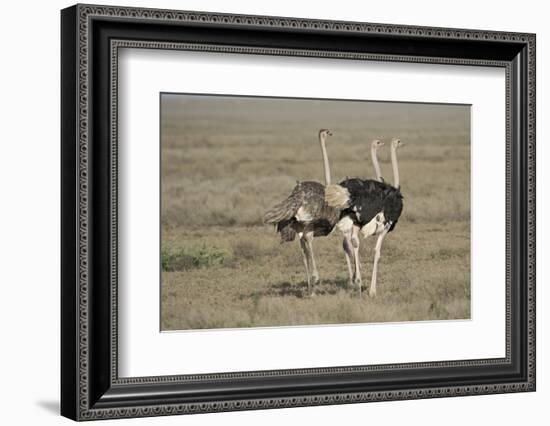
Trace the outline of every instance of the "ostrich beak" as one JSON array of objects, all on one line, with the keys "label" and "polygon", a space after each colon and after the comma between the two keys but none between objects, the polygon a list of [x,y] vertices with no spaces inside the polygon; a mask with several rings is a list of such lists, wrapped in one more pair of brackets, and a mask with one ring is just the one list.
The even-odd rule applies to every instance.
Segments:
[{"label": "ostrich beak", "polygon": [[332,131],[328,131],[327,134],[328,136],[332,136],[333,135]]}]

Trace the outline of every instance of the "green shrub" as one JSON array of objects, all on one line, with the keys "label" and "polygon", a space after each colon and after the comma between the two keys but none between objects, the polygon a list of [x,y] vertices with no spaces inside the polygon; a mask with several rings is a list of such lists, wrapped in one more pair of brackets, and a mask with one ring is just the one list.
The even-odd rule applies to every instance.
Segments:
[{"label": "green shrub", "polygon": [[172,249],[166,248],[162,248],[161,257],[162,270],[168,272],[189,270],[194,268],[209,267],[222,264],[228,260],[228,253],[220,248],[214,246],[210,247],[203,246],[201,247]]}]

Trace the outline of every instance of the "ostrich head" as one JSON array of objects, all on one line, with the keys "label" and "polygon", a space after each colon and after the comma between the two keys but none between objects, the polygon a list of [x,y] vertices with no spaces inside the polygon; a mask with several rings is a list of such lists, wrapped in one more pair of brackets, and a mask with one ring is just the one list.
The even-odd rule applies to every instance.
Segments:
[{"label": "ostrich head", "polygon": [[404,145],[404,144],[400,139],[396,138],[392,138],[391,143],[392,148],[397,149]]},{"label": "ostrich head", "polygon": [[382,141],[378,139],[374,139],[376,140],[373,140],[371,146],[373,149],[377,149],[385,145],[385,142]]},{"label": "ostrich head", "polygon": [[325,138],[328,136],[332,136],[332,132],[328,129],[320,129],[319,133],[319,137],[324,139]]}]

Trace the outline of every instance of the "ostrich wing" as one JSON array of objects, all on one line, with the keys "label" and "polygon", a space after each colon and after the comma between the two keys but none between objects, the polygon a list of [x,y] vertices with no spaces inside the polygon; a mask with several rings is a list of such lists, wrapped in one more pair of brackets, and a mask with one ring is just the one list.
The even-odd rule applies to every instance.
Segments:
[{"label": "ostrich wing", "polygon": [[324,189],[323,185],[317,182],[307,182],[299,182],[288,197],[280,203],[276,205],[264,215],[264,223],[277,223],[295,218],[299,221],[308,222],[315,219],[323,209],[324,203]]}]

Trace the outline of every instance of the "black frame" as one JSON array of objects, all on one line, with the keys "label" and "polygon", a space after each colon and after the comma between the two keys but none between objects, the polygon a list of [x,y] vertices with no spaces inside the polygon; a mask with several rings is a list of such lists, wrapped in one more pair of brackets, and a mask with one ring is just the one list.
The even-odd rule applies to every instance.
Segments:
[{"label": "black frame", "polygon": [[[61,384],[61,414],[75,420],[237,410],[526,391],[535,391],[535,35],[531,34],[251,16],[83,5],[76,5],[61,12],[62,88],[61,146],[62,180]],[[298,370],[283,370],[184,376],[119,378],[117,367],[117,289],[116,285],[117,233],[117,168],[116,135],[117,51],[124,47],[226,51],[243,54],[290,55],[339,58],[353,60],[377,60],[495,66],[505,68],[507,77],[507,257],[507,349],[506,358],[372,366],[348,366]]]}]

